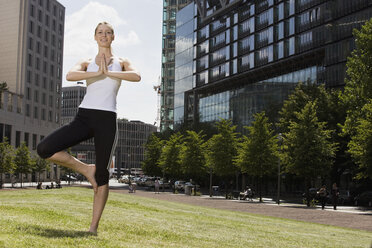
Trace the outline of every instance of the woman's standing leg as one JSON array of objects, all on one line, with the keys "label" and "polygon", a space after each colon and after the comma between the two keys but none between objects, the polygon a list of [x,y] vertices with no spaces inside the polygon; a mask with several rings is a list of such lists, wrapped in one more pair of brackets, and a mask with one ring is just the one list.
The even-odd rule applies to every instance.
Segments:
[{"label": "woman's standing leg", "polygon": [[97,182],[98,188],[94,195],[93,210],[92,220],[89,231],[93,233],[97,233],[98,225],[108,198],[109,190],[109,166],[112,161],[112,156],[114,152],[116,144],[117,133],[116,132],[117,130],[116,113],[107,111],[96,111],[94,118],[94,135],[96,155],[96,172],[95,177]]}]

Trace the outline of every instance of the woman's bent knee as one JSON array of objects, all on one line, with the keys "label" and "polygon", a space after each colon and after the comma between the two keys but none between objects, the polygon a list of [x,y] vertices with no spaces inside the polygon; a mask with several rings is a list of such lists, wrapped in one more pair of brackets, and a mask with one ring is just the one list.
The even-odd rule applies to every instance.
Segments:
[{"label": "woman's bent knee", "polygon": [[50,150],[50,146],[49,146],[44,142],[40,142],[37,146],[37,152],[40,157],[44,159],[46,159],[50,157],[55,153]]}]

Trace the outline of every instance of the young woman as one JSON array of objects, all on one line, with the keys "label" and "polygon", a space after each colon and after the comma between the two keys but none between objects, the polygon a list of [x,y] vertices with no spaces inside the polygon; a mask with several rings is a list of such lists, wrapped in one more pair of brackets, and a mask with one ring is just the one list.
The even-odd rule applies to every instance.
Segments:
[{"label": "young woman", "polygon": [[[87,90],[83,100],[73,121],[69,124],[58,129],[44,139],[38,144],[37,151],[39,156],[52,162],[72,169],[84,175],[92,185],[94,191],[93,212],[92,220],[89,231],[96,234],[99,222],[108,197],[109,168],[116,143],[117,124],[116,119],[116,97],[122,80],[137,82],[141,80],[140,74],[136,71],[128,60],[114,56],[112,53],[111,44],[114,40],[114,31],[112,26],[106,22],[101,22],[96,27],[94,37],[98,45],[98,53],[94,58],[81,60],[69,71],[66,77],[68,81],[75,81],[86,80],[87,84]],[[94,136],[96,155],[96,164],[89,165],[82,162],[73,157],[66,152],[64,150]]]}]

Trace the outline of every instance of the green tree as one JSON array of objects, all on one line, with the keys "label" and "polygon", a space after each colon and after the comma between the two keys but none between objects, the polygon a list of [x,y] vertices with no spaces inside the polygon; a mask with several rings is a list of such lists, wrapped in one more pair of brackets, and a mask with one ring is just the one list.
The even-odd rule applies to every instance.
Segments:
[{"label": "green tree", "polygon": [[26,142],[22,142],[20,146],[16,149],[14,161],[16,166],[14,173],[20,174],[21,178],[21,186],[22,188],[23,180],[23,174],[27,174],[31,173],[32,170],[34,165],[33,161],[31,158],[30,152],[28,148],[25,143]]},{"label": "green tree", "polygon": [[7,91],[9,88],[6,82],[4,81],[3,80],[0,84],[0,93],[4,91]]},{"label": "green tree", "polygon": [[147,175],[157,176],[161,176],[162,175],[162,171],[160,167],[159,166],[159,161],[161,154],[165,141],[161,140],[154,132],[153,134],[151,134],[148,140],[145,145],[145,157],[143,162],[142,163],[142,168],[143,172]]},{"label": "green tree", "polygon": [[6,137],[3,142],[0,143],[0,188],[2,188],[3,182],[3,173],[13,173],[14,167],[15,169],[14,158],[14,150],[12,146],[9,143]]},{"label": "green tree", "polygon": [[308,102],[302,111],[295,113],[298,121],[292,121],[289,127],[289,131],[283,134],[283,138],[282,161],[287,172],[295,174],[305,179],[306,186],[307,190],[311,185],[311,181],[318,176],[324,176],[328,174],[333,164],[333,159],[335,155],[336,148],[336,144],[330,140],[332,131],[326,129],[326,122],[320,122],[316,114],[316,102]]},{"label": "green tree", "polygon": [[217,123],[218,133],[214,135],[208,140],[207,145],[206,153],[207,165],[211,172],[227,180],[238,173],[238,168],[234,165],[234,160],[237,155],[238,143],[238,133],[235,132],[236,126],[232,125],[232,121],[223,119]]},{"label": "green tree", "polygon": [[327,91],[324,85],[319,85],[309,82],[305,83],[299,83],[291,95],[284,102],[283,107],[280,112],[280,118],[278,124],[281,132],[284,133],[288,131],[291,122],[298,120],[296,113],[301,111],[308,103],[316,101],[319,107],[317,112],[317,116],[320,121],[327,122],[327,125],[331,125],[330,129],[334,129],[337,125],[340,120],[335,116],[339,116],[339,112],[334,112],[333,106],[337,103],[338,97],[338,92],[334,91]]},{"label": "green tree", "polygon": [[38,156],[33,157],[34,165],[32,169],[32,173],[33,172],[38,174],[38,177],[37,182],[40,182],[40,174],[46,171],[50,171],[50,163],[44,159],[43,159]]},{"label": "green tree", "polygon": [[207,172],[205,155],[204,148],[205,144],[203,139],[205,135],[200,132],[198,133],[194,131],[186,131],[187,134],[184,138],[184,140],[180,155],[180,161],[183,174],[188,178],[192,179],[197,182],[200,183],[205,176]]},{"label": "green tree", "polygon": [[169,178],[176,179],[180,179],[178,178],[182,177],[182,173],[180,161],[180,155],[182,147],[182,136],[180,133],[176,133],[172,135],[171,135],[169,139],[165,143],[162,149],[161,155],[159,161],[159,166],[162,170],[165,175]]},{"label": "green tree", "polygon": [[365,113],[362,110],[365,104],[369,102],[372,98],[372,18],[362,26],[361,30],[354,29],[353,34],[355,38],[356,48],[348,59],[347,62],[347,77],[345,80],[344,92],[341,97],[347,111],[346,119],[343,128],[344,134],[353,136],[357,131],[358,122],[360,118],[365,119],[367,116],[361,116]]},{"label": "green tree", "polygon": [[368,177],[372,179],[372,101],[363,107],[362,112],[363,112],[361,116],[366,116],[364,117],[360,117],[357,122],[357,125],[355,129],[355,134],[351,137],[351,141],[348,145],[349,147],[349,151],[356,162],[359,166],[359,173],[357,174],[357,178],[368,178]]},{"label": "green tree", "polygon": [[277,137],[272,129],[267,117],[266,118],[265,112],[254,114],[255,121],[252,122],[252,126],[247,127],[249,134],[243,137],[244,141],[239,149],[238,157],[235,161],[242,171],[252,176],[259,177],[259,191],[260,201],[262,201],[262,181],[263,177],[274,173],[275,169],[277,168],[278,154],[278,143]]}]

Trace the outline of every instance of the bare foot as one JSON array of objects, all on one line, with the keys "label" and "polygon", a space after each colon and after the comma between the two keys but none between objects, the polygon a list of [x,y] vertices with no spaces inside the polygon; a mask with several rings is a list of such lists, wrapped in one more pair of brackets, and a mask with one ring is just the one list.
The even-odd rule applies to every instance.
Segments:
[{"label": "bare foot", "polygon": [[98,186],[96,181],[95,178],[96,166],[94,164],[91,164],[87,165],[87,171],[85,175],[87,179],[91,184],[95,193],[97,192],[97,190]]},{"label": "bare foot", "polygon": [[93,235],[97,236],[97,229],[90,228],[88,232],[89,233]]}]

